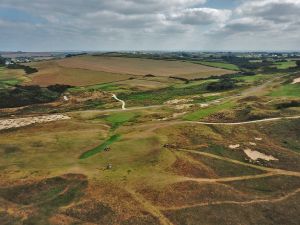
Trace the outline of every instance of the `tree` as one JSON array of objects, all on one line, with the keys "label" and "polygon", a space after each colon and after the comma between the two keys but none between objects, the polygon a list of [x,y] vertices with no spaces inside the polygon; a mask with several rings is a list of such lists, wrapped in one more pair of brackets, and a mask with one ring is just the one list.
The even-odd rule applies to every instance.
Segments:
[{"label": "tree", "polygon": [[297,67],[300,67],[300,60],[297,60],[296,63]]},{"label": "tree", "polygon": [[5,58],[4,58],[0,56],[0,66],[4,66],[6,61]]}]

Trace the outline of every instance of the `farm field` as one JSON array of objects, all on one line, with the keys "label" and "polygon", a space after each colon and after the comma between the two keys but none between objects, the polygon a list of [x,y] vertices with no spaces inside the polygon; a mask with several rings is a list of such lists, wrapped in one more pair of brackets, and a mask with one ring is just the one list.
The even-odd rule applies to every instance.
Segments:
[{"label": "farm field", "polygon": [[130,76],[125,74],[117,74],[99,71],[95,71],[86,69],[79,69],[64,67],[60,66],[57,61],[41,61],[43,62],[31,63],[29,65],[38,69],[38,72],[32,75],[32,81],[28,84],[37,84],[42,86],[46,86],[54,84],[66,84],[74,86],[85,86],[102,83],[107,83],[116,81],[125,80],[130,78]]},{"label": "farm field", "polygon": [[[206,78],[212,76],[222,76],[222,75],[234,73],[234,71],[204,66],[186,62],[143,59],[134,58],[114,57],[90,56],[81,56],[58,60],[53,60],[29,63],[30,66],[38,69],[38,72],[32,75],[32,81],[27,84],[37,84],[43,86],[47,86],[53,84],[66,84],[74,86],[88,86],[92,85],[119,81],[128,82],[132,85],[128,78],[136,78],[152,74],[150,75],[161,77],[171,77],[169,76],[191,79]],[[144,86],[140,80],[138,86],[142,87],[152,85],[148,81]]]},{"label": "farm field", "polygon": [[113,73],[120,73],[143,76],[149,74],[157,76],[175,76],[188,75],[192,76],[198,73],[200,77],[203,74],[204,77],[215,74],[216,75],[221,75],[226,74],[232,72],[205,66],[191,64],[186,62],[176,61],[156,60],[135,58],[115,57],[91,56],[84,56],[82,57],[78,57],[62,60],[57,63],[61,66],[69,68],[75,68],[88,69],[97,71],[101,71]]},{"label": "farm field", "polygon": [[193,63],[197,63],[208,66],[220,68],[230,70],[236,70],[236,71],[240,70],[239,67],[233,64],[221,62],[216,62],[200,61],[201,62],[196,61]]}]

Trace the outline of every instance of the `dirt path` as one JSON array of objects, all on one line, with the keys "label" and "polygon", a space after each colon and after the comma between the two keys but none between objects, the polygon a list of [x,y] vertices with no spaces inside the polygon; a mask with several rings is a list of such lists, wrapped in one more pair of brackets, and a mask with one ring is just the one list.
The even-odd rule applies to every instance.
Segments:
[{"label": "dirt path", "polygon": [[159,207],[160,210],[179,210],[183,209],[190,208],[205,206],[217,205],[230,204],[245,205],[261,203],[274,203],[278,202],[283,201],[295,195],[300,192],[300,188],[283,196],[278,198],[272,199],[260,199],[242,202],[234,201],[221,201],[202,203],[190,205],[181,206],[177,207],[169,207],[171,208],[163,207]]},{"label": "dirt path", "polygon": [[212,158],[213,158],[229,162],[241,165],[250,167],[261,170],[273,173],[277,175],[281,175],[292,176],[300,177],[300,172],[277,169],[260,166],[247,163],[232,159],[225,157],[219,156],[209,153],[192,150],[184,149],[179,149],[177,150],[182,151],[197,154]]},{"label": "dirt path", "polygon": [[240,125],[256,123],[268,122],[281,120],[288,119],[300,119],[300,116],[291,116],[289,117],[282,117],[270,118],[257,120],[241,122],[234,122],[230,123],[222,122],[204,122],[188,121],[185,123],[193,123],[207,125],[231,125],[229,126],[236,125]]},{"label": "dirt path", "polygon": [[200,182],[209,183],[224,182],[239,181],[243,180],[258,179],[273,176],[278,174],[275,172],[270,172],[268,173],[256,175],[240,176],[233,177],[215,178],[209,179],[211,178],[196,178],[184,177],[179,180],[180,181],[191,181]]},{"label": "dirt path", "polygon": [[122,103],[122,110],[126,110],[126,106],[125,108],[126,104],[125,101],[121,100],[114,94],[111,96],[118,101]]},{"label": "dirt path", "polygon": [[169,219],[164,216],[157,207],[154,206],[148,201],[140,194],[129,188],[126,188],[126,189],[136,201],[140,203],[144,208],[147,211],[155,217],[159,219],[160,223],[163,225],[173,225],[169,220]]}]

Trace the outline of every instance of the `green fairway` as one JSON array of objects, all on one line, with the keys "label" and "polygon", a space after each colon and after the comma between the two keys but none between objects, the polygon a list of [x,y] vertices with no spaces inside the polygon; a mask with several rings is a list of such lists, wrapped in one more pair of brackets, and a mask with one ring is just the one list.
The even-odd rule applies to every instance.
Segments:
[{"label": "green fairway", "polygon": [[233,70],[239,70],[239,67],[233,64],[221,62],[212,62],[203,61],[199,62],[195,62],[197,63],[208,66],[220,68],[224,69]]},{"label": "green fairway", "polygon": [[116,85],[111,83],[107,83],[109,84],[100,84],[94,85],[83,87],[73,87],[69,89],[69,91],[74,92],[78,92],[93,91],[97,90],[106,91],[112,91],[116,92],[121,88]]},{"label": "green fairway", "polygon": [[229,109],[233,107],[234,105],[235,104],[231,102],[228,102],[218,105],[207,108],[201,109],[189,114],[188,114],[185,116],[184,117],[185,120],[194,121],[196,121],[204,118],[219,111],[226,109]]},{"label": "green fairway", "polygon": [[286,84],[288,85],[284,85],[276,89],[271,92],[270,96],[277,97],[300,97],[300,84]]},{"label": "green fairway", "polygon": [[286,69],[294,67],[296,67],[296,61],[288,61],[286,62],[278,62],[274,63],[276,68],[279,69]]},{"label": "green fairway", "polygon": [[102,151],[106,148],[108,147],[115,142],[119,140],[120,140],[121,136],[122,135],[117,134],[112,136],[103,143],[100,145],[88,151],[83,153],[80,157],[80,159],[85,159],[90,157]]},{"label": "green fairway", "polygon": [[253,83],[261,80],[265,80],[269,78],[268,75],[260,74],[256,74],[258,75],[249,76],[245,76],[234,78],[237,80],[239,80],[243,81],[247,83]]},{"label": "green fairway", "polygon": [[116,113],[112,114],[105,118],[106,121],[111,125],[111,129],[113,130],[117,128],[125,123],[130,121],[134,119],[137,116],[136,113],[130,112],[122,112],[120,113]]}]

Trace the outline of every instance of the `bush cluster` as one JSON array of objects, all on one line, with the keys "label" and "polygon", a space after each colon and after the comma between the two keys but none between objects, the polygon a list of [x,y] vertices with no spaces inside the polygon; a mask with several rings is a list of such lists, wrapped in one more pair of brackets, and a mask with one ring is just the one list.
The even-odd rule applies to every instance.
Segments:
[{"label": "bush cluster", "polygon": [[18,85],[11,89],[0,90],[0,108],[19,107],[33,104],[46,103],[53,101],[60,97],[63,92],[67,90],[70,86],[66,85],[60,85],[56,84],[58,85],[53,85],[46,87],[41,87],[37,85],[26,86],[22,86]]}]

